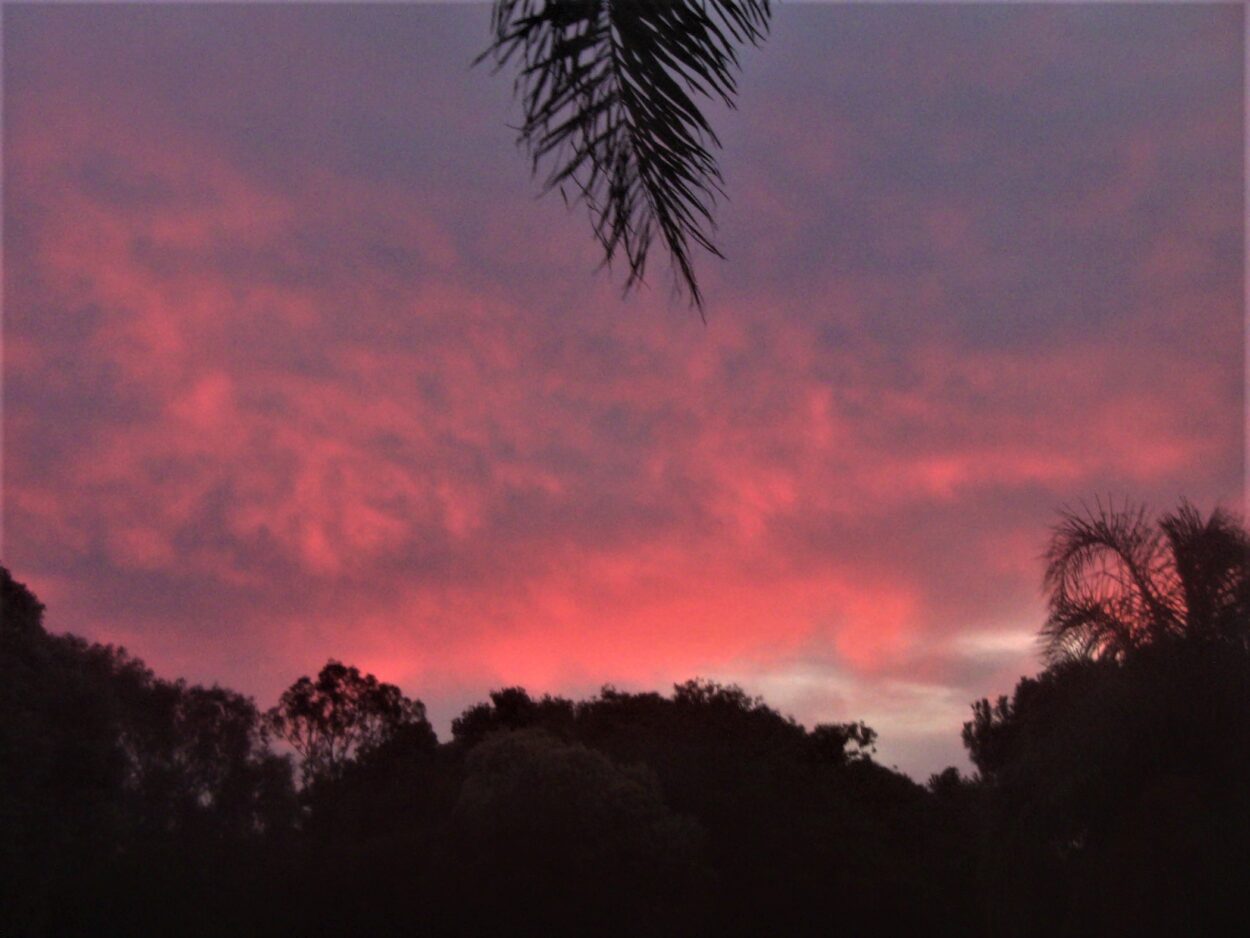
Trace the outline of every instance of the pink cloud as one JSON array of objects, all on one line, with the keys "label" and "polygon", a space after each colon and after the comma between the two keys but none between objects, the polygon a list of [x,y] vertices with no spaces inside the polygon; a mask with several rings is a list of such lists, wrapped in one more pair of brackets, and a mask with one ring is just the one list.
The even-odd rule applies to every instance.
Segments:
[{"label": "pink cloud", "polygon": [[[1097,492],[1228,499],[1240,458],[1238,297],[1217,243],[1240,219],[1198,186],[1169,211],[1185,222],[1139,236],[1130,214],[1162,185],[1175,135],[1133,126],[1108,143],[1116,180],[1093,200],[1058,198],[1049,220],[1074,235],[1117,225],[1147,246],[1132,256],[1115,313],[1061,340],[993,341],[959,332],[961,323],[990,323],[966,296],[1008,297],[1039,257],[1055,267],[1050,296],[1069,290],[1061,263],[1028,238],[1008,257],[994,231],[991,198],[945,185],[874,200],[894,260],[917,251],[932,263],[840,268],[805,256],[832,178],[857,172],[906,120],[879,127],[836,117],[817,132],[784,100],[757,118],[790,175],[735,180],[757,219],[741,216],[725,237],[748,245],[754,223],[764,231],[737,266],[710,269],[711,325],[666,305],[661,287],[622,306],[609,279],[588,274],[596,255],[578,224],[524,189],[483,209],[471,191],[296,161],[281,179],[242,160],[238,144],[183,116],[150,87],[84,89],[71,78],[18,98],[5,154],[23,216],[5,338],[6,381],[18,391],[6,416],[8,542],[52,607],[52,625],[128,644],[162,668],[269,696],[331,655],[352,660],[427,697],[512,682],[552,691],[613,681],[642,687],[701,674],[745,675],[781,692],[804,719],[857,719],[856,705],[901,719],[904,702],[961,695],[967,633],[1038,624],[1037,557],[1055,506]],[[952,160],[988,144],[946,128],[931,145]],[[1010,88],[1027,88],[1035,66],[999,56],[991,64]],[[516,154],[480,155],[467,146],[453,151],[483,179]],[[801,277],[735,283],[740,271],[790,264]],[[832,689],[818,693],[797,662],[821,658]],[[1229,130],[1203,113],[1196,119],[1212,141]],[[915,329],[887,328],[904,306]]]}]

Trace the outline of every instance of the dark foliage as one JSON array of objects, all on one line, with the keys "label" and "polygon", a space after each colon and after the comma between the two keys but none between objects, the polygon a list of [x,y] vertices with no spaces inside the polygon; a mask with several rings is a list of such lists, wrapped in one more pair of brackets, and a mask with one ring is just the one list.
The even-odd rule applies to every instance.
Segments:
[{"label": "dark foliage", "polygon": [[1112,934],[1218,934],[1230,915],[1250,926],[1242,900],[1250,884],[1250,655],[1175,641],[1164,648],[1142,650],[1123,661],[1107,660],[1064,663],[1020,682],[1011,698],[978,702],[963,737],[988,789],[983,890],[994,934],[1045,935]]},{"label": "dark foliage", "polygon": [[303,676],[283,693],[278,705],[265,714],[266,731],[290,745],[300,758],[302,780],[306,786],[335,780],[356,757],[392,743],[400,736],[413,739],[418,745],[435,746],[436,739],[421,702],[409,700],[396,686],[380,682],[372,675],[363,675],[356,669],[331,660],[322,669],[315,680]]},{"label": "dark foliage", "polygon": [[589,208],[593,231],[609,263],[621,250],[630,266],[626,289],[642,280],[653,237],[662,237],[674,268],[696,306],[703,308],[691,251],[694,245],[721,256],[711,239],[713,209],[724,182],[711,151],[721,145],[695,99],[708,97],[733,108],[739,45],[764,41],[772,12],[769,0],[496,0],[492,18],[494,41],[482,58],[493,57],[499,69],[516,59],[515,93],[524,108],[518,140],[529,152],[536,175],[544,162],[550,166],[543,188],[570,191]]},{"label": "dark foliage", "polygon": [[1231,514],[1218,510],[1206,518],[1186,502],[1151,525],[1144,509],[1129,506],[1065,515],[1053,534],[1045,580],[1050,593],[1051,616],[1042,632],[1052,663],[1040,676],[1021,679],[1011,697],[977,701],[962,736],[987,790],[981,889],[993,935],[1214,934],[1250,929],[1244,898],[1250,888],[1250,566],[1245,528]]},{"label": "dark foliage", "polygon": [[603,754],[535,729],[496,733],[468,753],[462,787],[450,819],[447,843],[449,861],[440,874],[458,917],[453,924],[471,934],[492,934],[509,921],[523,922],[535,934],[582,935],[688,934],[694,927],[711,878],[699,824],[670,810],[654,773],[642,766],[621,766]]},{"label": "dark foliage", "polygon": [[569,737],[572,733],[574,717],[574,703],[565,699],[547,695],[534,701],[522,688],[514,687],[490,692],[490,703],[481,703],[469,708],[452,722],[452,737],[462,747],[472,747],[492,733],[502,730],[518,730],[533,726],[540,726],[560,737]]},{"label": "dark foliage", "polygon": [[250,876],[296,820],[288,760],[270,753],[261,740],[260,717],[251,701],[230,691],[161,680],[123,650],[47,634],[42,627],[42,607],[30,592],[0,567],[0,832],[0,933],[18,935],[220,934],[236,930],[246,920],[242,911],[262,901]]}]

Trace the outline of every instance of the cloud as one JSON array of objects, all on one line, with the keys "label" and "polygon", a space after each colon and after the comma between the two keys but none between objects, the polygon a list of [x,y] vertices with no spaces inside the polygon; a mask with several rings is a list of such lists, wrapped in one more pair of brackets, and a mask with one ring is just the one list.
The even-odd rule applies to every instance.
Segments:
[{"label": "cloud", "polygon": [[[22,8],[6,26],[6,559],[49,602],[51,626],[127,644],[162,670],[235,685],[266,699],[331,655],[356,662],[424,697],[443,719],[493,685],[579,693],[603,682],[650,688],[697,674],[742,680],[803,720],[869,719],[901,765],[919,772],[958,757],[958,723],[969,699],[1002,690],[1033,661],[1025,637],[1041,620],[1037,557],[1059,504],[1106,491],[1155,501],[1235,499],[1241,479],[1240,52],[1220,10],[782,10],[771,46],[749,60],[743,105],[726,132],[731,201],[722,212],[729,263],[704,266],[713,318],[706,328],[657,288],[622,303],[576,216],[534,194],[507,134],[501,83],[462,69],[480,42],[475,11],[400,7],[359,9]],[[818,36],[838,43],[838,55],[811,54]]]}]

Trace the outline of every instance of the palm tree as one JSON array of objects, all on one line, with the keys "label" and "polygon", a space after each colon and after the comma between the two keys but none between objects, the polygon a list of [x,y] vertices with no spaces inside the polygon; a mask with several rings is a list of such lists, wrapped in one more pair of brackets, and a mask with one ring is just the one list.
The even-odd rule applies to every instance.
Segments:
[{"label": "palm tree", "polygon": [[514,91],[524,110],[518,140],[528,151],[534,173],[549,165],[543,188],[585,204],[608,265],[621,250],[629,266],[626,291],[643,280],[649,249],[656,234],[664,240],[675,273],[702,315],[703,301],[694,270],[692,251],[695,245],[722,257],[711,238],[715,200],[724,193],[722,176],[711,152],[721,144],[693,98],[703,96],[734,107],[738,45],[761,43],[768,33],[771,0],[496,0],[492,13],[493,43],[477,60],[493,57],[498,71],[515,58],[519,59]]},{"label": "palm tree", "polygon": [[1052,662],[1073,658],[1109,658],[1120,660],[1147,645],[1179,639],[1226,644],[1250,651],[1250,538],[1240,520],[1221,508],[1204,518],[1194,506],[1183,500],[1177,509],[1151,521],[1144,506],[1097,504],[1093,510],[1065,511],[1051,537],[1044,583],[1049,595],[1049,616],[1042,632],[1045,656]]}]

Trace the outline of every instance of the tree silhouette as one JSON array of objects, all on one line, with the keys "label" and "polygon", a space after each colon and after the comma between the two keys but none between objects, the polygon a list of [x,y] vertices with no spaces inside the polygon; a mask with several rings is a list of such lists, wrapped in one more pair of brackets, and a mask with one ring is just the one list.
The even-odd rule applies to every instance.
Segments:
[{"label": "tree silhouette", "polygon": [[372,674],[362,675],[358,669],[331,660],[322,668],[315,681],[304,675],[282,694],[279,704],[266,713],[266,725],[273,735],[291,745],[301,759],[301,777],[306,786],[338,778],[356,755],[377,749],[401,733],[415,733],[434,741],[434,735],[421,702],[407,699],[397,686],[380,682]]},{"label": "tree silhouette", "polygon": [[499,70],[515,58],[519,60],[514,89],[524,111],[517,141],[527,149],[535,175],[543,163],[550,163],[543,190],[558,189],[568,202],[569,191],[589,209],[593,231],[609,264],[621,250],[629,266],[626,290],[643,280],[651,242],[657,234],[663,239],[676,274],[701,312],[704,304],[691,257],[694,245],[722,257],[712,240],[713,210],[724,181],[711,151],[721,144],[694,99],[703,96],[734,107],[739,45],[760,43],[766,37],[771,14],[771,0],[496,0],[492,17],[494,41],[478,60],[493,57]]},{"label": "tree silhouette", "polygon": [[16,935],[231,934],[248,927],[241,907],[254,892],[256,865],[264,866],[266,851],[294,821],[296,806],[289,759],[271,754],[261,737],[259,712],[249,698],[219,687],[206,688],[160,678],[126,651],[44,631],[42,603],[0,566],[0,832],[0,933]]},{"label": "tree silhouette", "polygon": [[1250,540],[1236,517],[1218,508],[1205,519],[1188,501],[1177,508],[1152,523],[1144,506],[1097,505],[1092,511],[1066,512],[1054,530],[1048,553],[1044,583],[1049,593],[1050,614],[1042,632],[1046,657],[1053,662],[1066,658],[1107,657],[1120,659],[1145,644],[1183,637],[1250,647],[1250,629]]},{"label": "tree silhouette", "polygon": [[495,934],[508,931],[548,935],[630,935],[690,932],[697,924],[690,914],[708,874],[703,865],[703,834],[697,823],[670,811],[654,773],[642,766],[621,765],[582,745],[557,739],[540,729],[495,732],[467,755],[464,780],[448,828],[448,892],[456,898],[462,927],[467,934]]},{"label": "tree silhouette", "polygon": [[1250,610],[1245,589],[1250,570],[1246,531],[1232,514],[1218,510],[1205,517],[1184,502],[1152,523],[1141,506],[1102,507],[1080,514],[1066,512],[1053,532],[1045,571],[1052,612],[1041,632],[1050,664],[1040,675],[1020,679],[1012,695],[976,702],[962,736],[984,787],[980,888],[991,934],[1034,935],[1233,933],[1226,922],[1248,924],[1244,903],[1250,868]]},{"label": "tree silhouette", "polygon": [[570,736],[574,715],[574,704],[563,698],[546,695],[536,701],[521,687],[511,687],[490,692],[490,703],[480,703],[466,710],[452,722],[452,737],[459,745],[472,747],[492,733],[507,730],[516,730],[539,725],[547,732],[562,737]]}]

